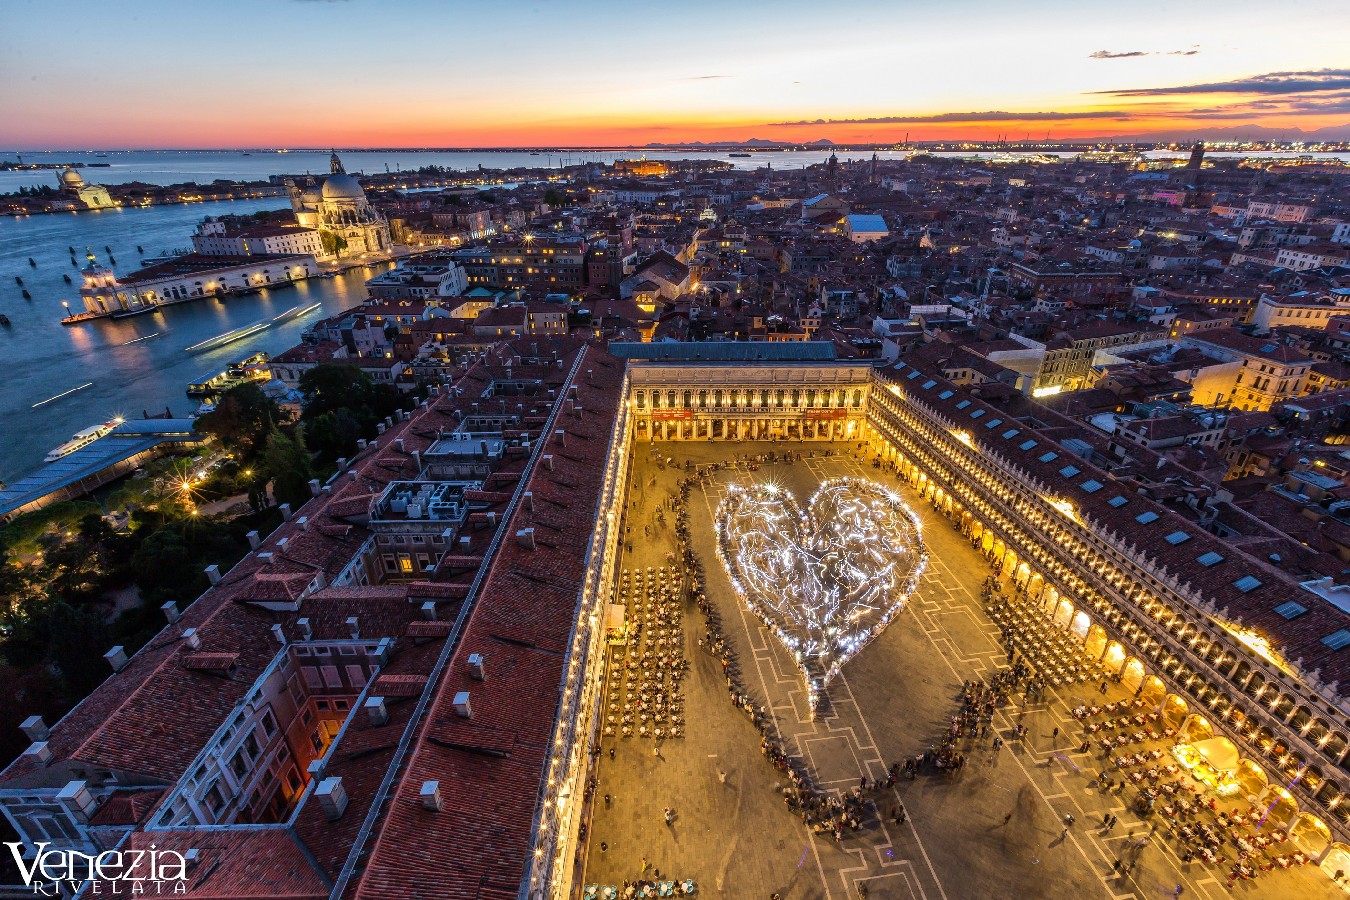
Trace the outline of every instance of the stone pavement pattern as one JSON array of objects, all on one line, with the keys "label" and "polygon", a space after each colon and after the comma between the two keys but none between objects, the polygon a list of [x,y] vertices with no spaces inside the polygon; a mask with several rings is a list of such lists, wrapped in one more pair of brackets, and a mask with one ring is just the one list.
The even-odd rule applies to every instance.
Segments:
[{"label": "stone pavement pattern", "polygon": [[[856,444],[745,443],[638,445],[627,511],[632,550],[620,564],[628,568],[663,565],[674,545],[672,514],[659,526],[652,519],[657,505],[673,495],[686,459],[700,465],[771,452],[798,451],[800,461],[723,470],[690,494],[690,542],[704,564],[709,599],[720,609],[724,632],[739,660],[744,686],[758,704],[768,708],[788,749],[805,759],[818,784],[842,791],[856,787],[860,776],[884,777],[890,764],[936,745],[957,710],[963,680],[988,676],[1008,663],[979,597],[990,567],[963,536],[895,476],[860,458]],[[1132,875],[1118,876],[1111,867],[1129,842],[1148,839],[1148,827],[1117,797],[1107,798],[1088,787],[1100,759],[1077,751],[1080,730],[1068,712],[1084,689],[1048,694],[1048,703],[1003,706],[995,715],[995,728],[1008,743],[997,752],[982,740],[956,776],[924,774],[877,796],[883,822],[874,818],[841,842],[811,834],[775,790],[780,777],[760,751],[758,733],[745,714],[731,705],[719,662],[697,646],[703,618],[691,602],[686,609],[686,737],[662,742],[658,756],[650,739],[604,739],[583,882],[617,884],[639,877],[644,860],[670,878],[694,877],[703,895],[742,898],[854,898],[864,883],[871,898],[1062,898],[1171,896],[1179,884],[1188,898],[1231,896],[1215,870],[1181,862],[1162,839],[1146,841]],[[713,514],[727,483],[772,479],[805,501],[822,480],[842,475],[867,476],[897,489],[919,516],[930,555],[928,569],[907,610],[852,660],[831,686],[819,721],[811,721],[800,674],[783,648],[736,600],[714,551]],[[1319,898],[1339,895],[1319,872],[1291,870],[1233,890],[1239,896]],[[909,819],[897,827],[887,814],[902,801]],[[1098,827],[1108,811],[1121,820],[1110,834]],[[1078,820],[1063,839],[1060,819],[1071,812]],[[1013,740],[1018,722],[1029,728],[1025,741]],[[673,826],[662,821],[665,806],[677,810]],[[1126,693],[1113,685],[1108,701]]]}]

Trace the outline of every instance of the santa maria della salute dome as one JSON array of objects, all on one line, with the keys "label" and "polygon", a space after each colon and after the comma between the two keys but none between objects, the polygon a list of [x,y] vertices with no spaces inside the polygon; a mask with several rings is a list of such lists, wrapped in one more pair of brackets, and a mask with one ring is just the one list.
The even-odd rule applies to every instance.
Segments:
[{"label": "santa maria della salute dome", "polygon": [[338,155],[333,153],[330,163],[330,174],[326,176],[308,176],[288,182],[291,203],[299,225],[320,231],[326,248],[340,256],[351,256],[388,251],[390,244],[389,227],[382,215],[370,204],[360,183],[355,177],[347,173]]}]

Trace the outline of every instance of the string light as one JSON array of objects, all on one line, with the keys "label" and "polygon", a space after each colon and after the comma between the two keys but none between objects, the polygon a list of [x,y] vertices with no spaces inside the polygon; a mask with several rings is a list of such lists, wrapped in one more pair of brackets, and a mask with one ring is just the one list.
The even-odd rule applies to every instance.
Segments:
[{"label": "string light", "polygon": [[841,478],[823,482],[803,511],[789,492],[769,481],[746,488],[732,485],[718,508],[716,522],[718,554],[740,599],[780,640],[804,673],[810,707],[814,711],[826,686],[848,660],[875,638],[904,607],[928,560],[917,517],[897,494],[877,483],[858,478]]}]

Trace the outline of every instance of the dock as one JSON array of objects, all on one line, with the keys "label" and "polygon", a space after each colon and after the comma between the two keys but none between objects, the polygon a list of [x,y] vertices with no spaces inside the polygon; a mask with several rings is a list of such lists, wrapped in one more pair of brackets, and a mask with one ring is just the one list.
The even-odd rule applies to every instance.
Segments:
[{"label": "dock", "polygon": [[127,420],[103,437],[76,451],[45,465],[0,491],[0,521],[7,521],[17,515],[37,510],[54,503],[79,497],[131,472],[145,463],[168,452],[193,448],[205,442],[206,437],[195,432],[193,418]]}]

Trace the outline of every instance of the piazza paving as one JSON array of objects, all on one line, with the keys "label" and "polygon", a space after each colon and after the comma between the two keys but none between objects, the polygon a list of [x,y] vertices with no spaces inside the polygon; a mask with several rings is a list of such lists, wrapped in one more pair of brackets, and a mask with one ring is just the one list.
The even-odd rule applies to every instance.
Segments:
[{"label": "piazza paving", "polygon": [[[700,895],[739,898],[988,898],[1165,897],[1269,897],[1330,898],[1341,892],[1311,864],[1229,885],[1228,867],[1181,861],[1160,814],[1141,819],[1131,808],[1132,790],[1105,794],[1091,784],[1108,761],[1093,747],[1080,753],[1085,728],[1069,712],[1081,702],[1124,700],[1130,692],[1112,683],[1103,698],[1092,682],[1045,691],[1044,702],[1023,702],[1020,689],[995,711],[990,735],[959,744],[967,763],[957,772],[926,771],[866,794],[872,812],[841,838],[812,832],[784,801],[785,777],[761,751],[761,735],[745,711],[733,705],[721,660],[702,645],[703,617],[689,597],[684,610],[683,737],[652,738],[616,733],[603,737],[579,879],[585,885],[620,885],[643,878],[694,879]],[[676,519],[669,507],[688,468],[722,464],[688,494],[689,546],[703,564],[708,602],[717,609],[741,687],[766,714],[788,754],[800,760],[818,788],[843,795],[857,788],[861,778],[884,780],[891,765],[937,747],[958,712],[965,680],[989,679],[1008,668],[1008,658],[980,596],[992,567],[965,537],[891,472],[876,467],[856,443],[687,443],[637,444],[629,493],[627,547],[619,567],[638,573],[671,564]],[[826,480],[846,476],[870,478],[897,491],[922,522],[929,563],[907,608],[831,682],[814,721],[801,671],[775,637],[739,603],[715,551],[713,517],[727,487],[770,481],[804,499]],[[741,458],[795,453],[796,461],[726,465]],[[1119,820],[1112,830],[1101,825],[1108,814]]]}]

